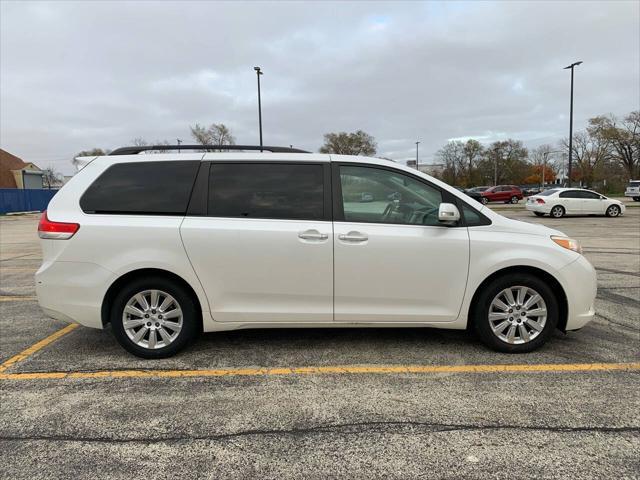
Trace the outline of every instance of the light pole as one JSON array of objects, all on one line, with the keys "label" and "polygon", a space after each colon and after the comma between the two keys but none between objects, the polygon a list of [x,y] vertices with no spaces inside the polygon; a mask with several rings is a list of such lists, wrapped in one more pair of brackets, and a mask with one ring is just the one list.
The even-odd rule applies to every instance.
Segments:
[{"label": "light pole", "polygon": [[419,144],[422,142],[418,141],[417,141],[415,142],[416,146],[416,170],[420,170],[418,169],[419,159]]},{"label": "light pole", "polygon": [[[180,146],[182,142],[182,140],[178,138],[176,140],[178,147],[181,147]],[[178,148],[178,153],[180,153],[180,149],[181,148]]]},{"label": "light pole", "polygon": [[262,127],[261,104],[260,78],[261,75],[263,74],[260,67],[257,66],[253,68],[256,72],[257,77],[258,95],[258,102],[259,124],[259,129],[260,143],[261,151],[262,153],[263,142]]},{"label": "light pole", "polygon": [[583,63],[582,61],[578,61],[573,63],[563,69],[570,69],[571,71],[570,109],[570,117],[569,146],[568,169],[568,186],[571,187],[572,159],[572,142],[573,120],[573,98],[574,76],[574,67],[575,67]]}]

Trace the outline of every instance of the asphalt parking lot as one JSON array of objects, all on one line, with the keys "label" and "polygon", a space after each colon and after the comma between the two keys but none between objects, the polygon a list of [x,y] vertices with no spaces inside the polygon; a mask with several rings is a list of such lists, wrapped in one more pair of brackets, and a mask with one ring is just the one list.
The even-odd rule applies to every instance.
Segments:
[{"label": "asphalt parking lot", "polygon": [[426,329],[367,329],[269,330],[207,334],[184,353],[168,360],[142,361],[120,349],[110,332],[72,327],[44,316],[35,301],[33,275],[42,259],[35,233],[37,215],[0,217],[0,442],[3,453],[0,478],[283,478],[354,478],[386,476],[392,478],[640,478],[640,208],[629,208],[623,218],[535,218],[519,206],[495,206],[509,217],[552,226],[581,241],[586,255],[598,270],[597,319],[578,333],[559,333],[539,351],[515,357],[488,351],[469,333]]}]

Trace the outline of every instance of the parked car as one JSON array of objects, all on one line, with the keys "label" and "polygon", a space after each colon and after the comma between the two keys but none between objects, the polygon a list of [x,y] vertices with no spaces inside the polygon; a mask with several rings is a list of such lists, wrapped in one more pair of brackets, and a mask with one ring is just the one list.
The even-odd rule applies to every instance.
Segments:
[{"label": "parked car", "polygon": [[617,217],[625,213],[625,207],[623,203],[617,200],[612,199],[593,191],[583,189],[569,188],[557,188],[547,190],[537,195],[528,198],[526,205],[526,209],[533,212],[535,215],[540,216],[547,214],[554,218],[558,218],[568,215],[605,215],[609,217]]},{"label": "parked car", "polygon": [[[36,291],[40,306],[51,317],[97,329],[110,328],[122,347],[143,358],[163,358],[177,353],[200,333],[251,328],[332,327],[425,327],[459,329],[474,328],[485,345],[503,352],[529,352],[546,342],[557,328],[563,331],[580,329],[594,317],[595,270],[582,254],[579,243],[556,230],[506,218],[477,203],[441,181],[403,165],[375,158],[304,153],[294,149],[267,147],[224,147],[229,150],[244,149],[245,153],[189,151],[183,146],[163,146],[163,150],[182,152],[138,155],[154,147],[127,147],[93,159],[54,196],[38,227],[44,260],[36,275]],[[368,192],[389,200],[361,203],[362,194]]]},{"label": "parked car", "polygon": [[538,186],[534,186],[528,185],[530,186],[525,186],[519,187],[522,192],[524,196],[529,196],[537,194],[541,192],[541,188]]},{"label": "parked car", "polygon": [[627,186],[625,192],[625,197],[632,197],[634,201],[640,201],[640,180],[631,180]]},{"label": "parked car", "polygon": [[511,203],[516,204],[520,200],[524,198],[522,191],[517,187],[513,185],[501,185],[492,187],[482,192],[481,202],[484,204],[500,201],[506,203]]},{"label": "parked car", "polygon": [[366,192],[362,192],[361,195],[361,202],[370,202],[374,201],[374,197],[373,194]]},{"label": "parked car", "polygon": [[490,188],[491,187],[485,186],[478,186],[480,187],[475,187],[465,190],[464,193],[468,196],[479,202],[482,202],[482,192],[483,192]]}]

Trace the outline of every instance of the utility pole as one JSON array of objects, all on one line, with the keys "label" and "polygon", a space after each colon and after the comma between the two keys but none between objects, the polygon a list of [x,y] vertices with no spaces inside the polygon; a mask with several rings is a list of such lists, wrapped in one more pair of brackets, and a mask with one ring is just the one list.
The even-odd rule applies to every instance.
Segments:
[{"label": "utility pole", "polygon": [[573,119],[573,101],[574,79],[574,67],[575,67],[583,63],[582,61],[578,61],[573,63],[563,69],[571,69],[571,79],[570,102],[570,120],[569,143],[568,172],[568,186],[571,187],[572,180],[571,176],[572,172],[572,153]]},{"label": "utility pole", "polygon": [[497,186],[497,163],[498,165],[497,155],[494,162],[494,186]]},{"label": "utility pole", "polygon": [[419,144],[422,142],[418,141],[417,141],[415,142],[416,146],[416,170],[419,170],[418,166],[419,164]]},{"label": "utility pole", "polygon": [[253,68],[256,72],[257,77],[258,95],[258,102],[259,124],[259,132],[261,152],[262,152],[263,142],[262,126],[261,103],[261,97],[260,80],[260,76],[263,74],[260,67],[257,66]]}]

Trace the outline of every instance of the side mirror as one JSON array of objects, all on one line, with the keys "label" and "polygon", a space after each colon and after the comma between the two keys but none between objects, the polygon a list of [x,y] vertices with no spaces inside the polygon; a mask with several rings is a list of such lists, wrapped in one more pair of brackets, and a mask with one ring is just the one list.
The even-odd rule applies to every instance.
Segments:
[{"label": "side mirror", "polygon": [[443,223],[450,224],[458,222],[460,219],[460,213],[456,205],[449,203],[440,203],[439,207],[438,216],[438,220]]}]

